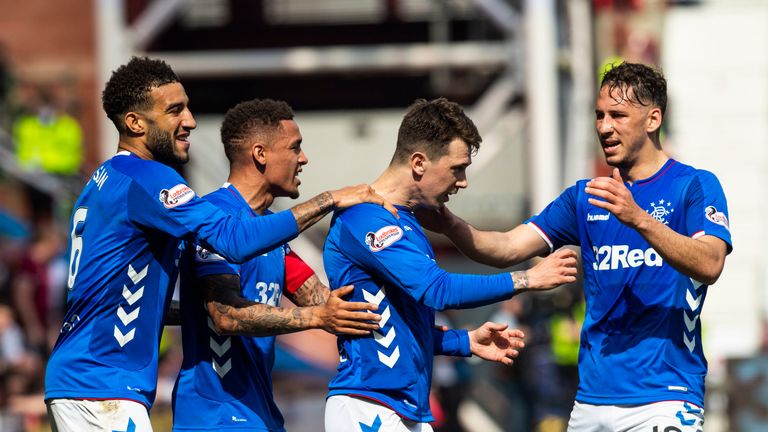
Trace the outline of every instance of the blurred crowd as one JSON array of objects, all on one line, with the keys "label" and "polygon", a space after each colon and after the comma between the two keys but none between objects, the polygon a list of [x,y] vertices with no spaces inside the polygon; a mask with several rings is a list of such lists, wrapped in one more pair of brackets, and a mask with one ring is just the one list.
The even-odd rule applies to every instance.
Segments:
[{"label": "blurred crowd", "polygon": [[[30,83],[14,75],[14,67],[0,41],[0,243],[0,432],[47,430],[43,395],[45,363],[58,334],[65,305],[68,266],[67,245],[67,224],[74,200],[90,173],[83,172],[83,135],[79,120],[79,102],[67,79]],[[433,411],[436,415],[435,430],[439,432],[466,431],[459,419],[467,409],[478,408],[507,432],[533,431],[564,431],[578,383],[577,364],[580,330],[585,307],[580,285],[574,284],[548,295],[521,296],[472,314],[449,312],[440,315],[438,324],[456,327],[485,320],[503,322],[526,331],[526,347],[512,367],[447,357],[436,358],[433,381]],[[600,39],[596,49],[601,66],[622,59],[659,64],[658,38],[647,28],[657,28],[655,14],[641,21],[632,12],[638,1],[605,1],[594,1],[597,30],[612,37]],[[760,352],[751,358],[729,360],[727,367],[729,380],[725,387],[733,430],[748,431],[766,430],[768,423],[768,327],[766,323]],[[306,371],[306,366],[278,353],[274,392],[286,416],[287,428],[320,414],[329,371]],[[180,334],[177,328],[168,328],[163,339],[157,404],[152,413],[156,431],[170,430],[169,404],[172,386],[181,361]],[[310,379],[297,380],[295,368],[303,368]]]}]

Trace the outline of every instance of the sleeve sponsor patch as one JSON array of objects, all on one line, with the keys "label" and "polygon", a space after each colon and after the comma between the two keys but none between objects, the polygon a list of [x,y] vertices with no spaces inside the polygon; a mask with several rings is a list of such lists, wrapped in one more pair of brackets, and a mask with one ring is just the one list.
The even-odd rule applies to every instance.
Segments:
[{"label": "sleeve sponsor patch", "polygon": [[224,261],[223,257],[215,253],[211,252],[204,248],[198,245],[196,246],[195,261],[198,262],[205,262]]},{"label": "sleeve sponsor patch", "polygon": [[714,206],[708,206],[705,210],[705,214],[707,219],[714,223],[722,226],[729,230],[729,223],[727,217],[723,212],[719,212]]},{"label": "sleeve sponsor patch", "polygon": [[159,200],[165,207],[169,209],[185,203],[191,200],[195,195],[194,191],[188,186],[182,183],[175,186],[169,189],[161,189],[159,196]]},{"label": "sleeve sponsor patch", "polygon": [[377,252],[389,246],[397,241],[402,237],[403,231],[399,226],[390,225],[382,228],[375,232],[368,232],[365,237],[365,242],[373,252]]}]

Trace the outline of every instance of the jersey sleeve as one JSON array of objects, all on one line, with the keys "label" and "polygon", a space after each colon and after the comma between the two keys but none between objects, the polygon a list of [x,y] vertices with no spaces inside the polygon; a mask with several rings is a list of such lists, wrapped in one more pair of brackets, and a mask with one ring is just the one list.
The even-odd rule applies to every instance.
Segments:
[{"label": "jersey sleeve", "polygon": [[444,355],[466,357],[471,356],[470,343],[467,330],[452,330],[443,331],[433,327],[434,355]]},{"label": "jersey sleeve", "polygon": [[579,183],[568,188],[557,198],[545,207],[543,211],[524,222],[535,230],[550,247],[550,252],[558,249],[563,246],[568,245],[578,244],[578,228],[576,222],[576,205],[578,193]]},{"label": "jersey sleeve", "polygon": [[294,252],[288,248],[285,257],[285,284],[286,290],[290,293],[295,293],[304,283],[308,278],[315,274],[313,270]]},{"label": "jersey sleeve", "polygon": [[728,245],[728,253],[732,252],[732,243],[729,224],[727,204],[724,192],[716,176],[708,171],[699,170],[692,180],[686,195],[686,227],[691,237],[696,238],[706,235],[711,235],[721,239]]},{"label": "jersey sleeve", "polygon": [[220,274],[229,274],[239,276],[240,272],[240,265],[228,262],[220,255],[210,251],[199,245],[195,245],[194,259],[195,263],[195,273],[198,278],[205,276]]},{"label": "jersey sleeve", "polygon": [[229,261],[241,263],[270,250],[298,236],[298,226],[290,210],[256,218],[242,218],[227,214],[196,194],[175,171],[160,164],[154,164],[148,172],[142,172],[141,177],[131,176],[133,180],[128,192],[129,218],[138,225],[162,231],[179,238],[192,238],[204,248],[217,253]]},{"label": "jersey sleeve", "polygon": [[382,208],[361,205],[371,211],[359,211],[359,205],[341,214],[340,243],[353,262],[392,285],[399,287],[417,301],[437,310],[452,308],[472,308],[510,298],[515,291],[509,272],[496,275],[471,275],[448,273],[441,268],[404,234],[404,229],[392,215]]}]

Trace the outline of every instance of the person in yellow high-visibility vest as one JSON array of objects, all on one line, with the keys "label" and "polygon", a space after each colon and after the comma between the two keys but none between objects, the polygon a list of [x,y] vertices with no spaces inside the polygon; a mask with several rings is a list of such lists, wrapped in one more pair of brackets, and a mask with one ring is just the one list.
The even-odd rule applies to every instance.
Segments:
[{"label": "person in yellow high-visibility vest", "polygon": [[36,113],[23,115],[14,122],[13,133],[16,144],[17,157],[21,166],[29,170],[40,170],[50,174],[65,175],[72,175],[78,173],[82,160],[82,130],[76,119],[54,108],[49,96],[42,94],[41,99],[41,104]]}]

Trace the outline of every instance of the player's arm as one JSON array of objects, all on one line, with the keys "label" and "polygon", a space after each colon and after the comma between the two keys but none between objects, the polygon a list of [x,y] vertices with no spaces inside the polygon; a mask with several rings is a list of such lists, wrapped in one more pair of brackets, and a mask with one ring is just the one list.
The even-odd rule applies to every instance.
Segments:
[{"label": "player's arm", "polygon": [[714,284],[722,272],[728,249],[726,242],[718,237],[707,235],[695,239],[676,232],[664,224],[658,221],[637,205],[622,179],[617,168],[611,177],[599,177],[588,182],[585,193],[602,199],[589,198],[589,203],[610,212],[626,225],[636,230],[666,262],[683,274],[706,285]]},{"label": "player's arm", "polygon": [[317,275],[314,273],[302,283],[300,287],[293,292],[290,290],[286,291],[285,295],[295,304],[298,306],[315,306],[324,304],[330,299],[331,290],[320,281]]},{"label": "player's arm", "polygon": [[288,210],[256,218],[242,218],[226,214],[206,200],[198,197],[177,173],[167,167],[155,167],[146,176],[136,177],[129,191],[129,217],[137,226],[154,228],[180,238],[194,237],[195,241],[235,263],[244,262],[289,241],[334,209],[342,209],[361,203],[371,203],[384,206],[391,214],[396,214],[396,209],[366,185],[352,186],[321,194]]},{"label": "player's arm", "polygon": [[439,210],[423,209],[417,210],[417,215],[423,226],[431,231],[444,234],[456,245],[459,250],[472,260],[485,264],[501,268],[507,267],[520,263],[533,257],[545,254],[550,251],[549,246],[534,229],[526,225],[520,225],[513,229],[505,232],[497,231],[484,231],[478,229],[452,213],[447,207],[443,206]]},{"label": "player's arm", "polygon": [[445,327],[437,327],[433,329],[434,351],[436,355],[447,355],[467,357],[473,355],[483,359],[502,363],[509,366],[519,354],[519,350],[524,347],[524,333],[516,329],[509,329],[506,324],[487,322],[480,327],[471,331],[463,330],[452,330]]},{"label": "player's arm", "polygon": [[318,329],[351,335],[368,335],[371,331],[380,328],[374,323],[380,319],[379,315],[369,313],[367,310],[375,310],[377,306],[369,303],[359,302],[345,302],[340,298],[352,292],[353,287],[344,287],[334,292],[324,304],[315,306],[291,308],[277,307],[251,301],[240,296],[240,277],[232,274],[216,274],[199,277],[199,281],[206,294],[206,307],[218,332],[222,334],[254,336],[269,336],[290,333],[310,329]]},{"label": "player's arm", "polygon": [[329,332],[335,334],[345,333],[344,329],[349,326],[348,321],[353,320],[357,317],[367,318],[369,316],[359,316],[353,307],[353,303],[343,302],[342,297],[352,292],[353,288],[350,286],[336,291],[332,294],[329,288],[322,283],[314,272],[296,253],[292,251],[285,255],[285,295],[295,304],[299,306],[314,306],[325,305],[330,312],[322,318],[325,322],[324,329]]},{"label": "player's arm", "polygon": [[[340,239],[351,259],[363,267],[372,271],[388,283],[400,287],[418,301],[437,310],[453,308],[471,308],[493,303],[509,298],[522,291],[551,289],[562,284],[574,282],[576,275],[576,254],[570,250],[560,250],[538,263],[535,267],[525,271],[492,275],[478,275],[449,273],[442,269],[418,247],[404,236],[400,227],[392,224],[393,220],[382,212],[361,214],[357,215],[351,210],[340,215],[343,221],[340,230]],[[397,232],[388,243],[373,249],[365,241],[368,232],[374,232],[385,227]]]},{"label": "player's arm", "polygon": [[332,210],[337,209],[343,209],[355,205],[363,203],[371,203],[383,206],[391,213],[396,216],[397,212],[396,208],[373,190],[369,185],[363,184],[347,187],[333,191],[321,193],[308,201],[297,205],[290,209],[294,216],[300,232],[313,225]]}]

